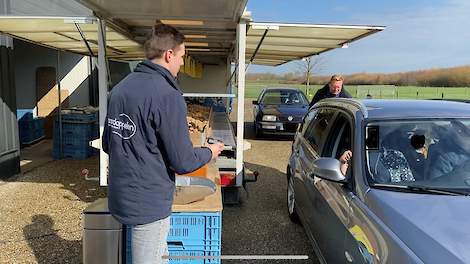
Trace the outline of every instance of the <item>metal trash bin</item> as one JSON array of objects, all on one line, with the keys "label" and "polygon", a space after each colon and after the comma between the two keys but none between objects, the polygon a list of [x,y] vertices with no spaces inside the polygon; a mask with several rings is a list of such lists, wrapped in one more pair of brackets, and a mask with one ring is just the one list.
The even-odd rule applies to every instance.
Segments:
[{"label": "metal trash bin", "polygon": [[102,199],[99,199],[87,207],[83,212],[83,245],[83,263],[88,264],[104,264],[108,263],[113,264],[119,264],[123,263],[123,250],[125,247],[123,244],[125,240],[124,238],[123,225],[116,220],[109,212],[108,207],[108,201],[107,197]]}]

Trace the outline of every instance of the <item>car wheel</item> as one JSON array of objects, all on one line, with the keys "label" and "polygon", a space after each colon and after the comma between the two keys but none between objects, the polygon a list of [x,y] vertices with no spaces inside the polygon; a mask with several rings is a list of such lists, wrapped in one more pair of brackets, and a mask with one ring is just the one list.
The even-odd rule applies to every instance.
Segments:
[{"label": "car wheel", "polygon": [[[295,195],[293,179],[293,177],[288,175],[288,179],[287,196],[288,213],[291,220],[292,221],[298,223],[299,221],[298,215],[296,210]],[[288,174],[290,174],[289,171]]]}]

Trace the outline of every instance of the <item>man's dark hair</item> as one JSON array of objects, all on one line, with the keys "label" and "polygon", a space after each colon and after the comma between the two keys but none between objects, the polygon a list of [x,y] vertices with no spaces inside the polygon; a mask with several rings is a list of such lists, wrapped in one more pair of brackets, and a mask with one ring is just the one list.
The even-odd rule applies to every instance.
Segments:
[{"label": "man's dark hair", "polygon": [[184,35],[175,28],[169,25],[163,24],[156,24],[148,35],[146,40],[144,44],[144,49],[145,55],[147,59],[161,58],[164,52],[170,49],[174,49],[183,43],[185,39]]}]

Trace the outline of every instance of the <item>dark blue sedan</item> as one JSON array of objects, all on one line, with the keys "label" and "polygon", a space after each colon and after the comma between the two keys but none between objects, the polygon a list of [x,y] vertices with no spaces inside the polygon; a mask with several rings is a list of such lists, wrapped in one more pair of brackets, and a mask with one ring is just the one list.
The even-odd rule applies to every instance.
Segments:
[{"label": "dark blue sedan", "polygon": [[254,126],[256,135],[259,136],[265,134],[294,135],[303,118],[308,111],[309,103],[307,98],[304,93],[297,89],[293,88],[267,88],[262,91],[257,100],[253,101],[254,109]]}]

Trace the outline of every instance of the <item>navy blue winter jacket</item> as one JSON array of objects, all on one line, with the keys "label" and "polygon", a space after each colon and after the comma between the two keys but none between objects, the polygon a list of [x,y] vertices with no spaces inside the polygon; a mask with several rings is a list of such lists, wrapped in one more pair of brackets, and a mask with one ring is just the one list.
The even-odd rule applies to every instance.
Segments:
[{"label": "navy blue winter jacket", "polygon": [[109,188],[108,192],[110,213],[121,223],[130,225],[145,224],[165,218],[171,214],[171,209],[175,187],[175,173],[182,174],[194,171],[210,161],[212,154],[209,148],[194,148],[190,140],[186,118],[187,108],[184,99],[175,79],[167,69],[150,61],[145,61],[137,65],[134,72],[130,74],[113,88],[109,97],[108,108],[103,138],[103,150],[109,154]]}]

